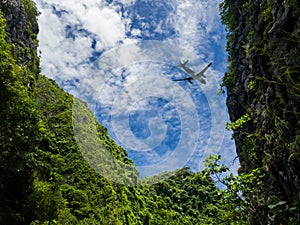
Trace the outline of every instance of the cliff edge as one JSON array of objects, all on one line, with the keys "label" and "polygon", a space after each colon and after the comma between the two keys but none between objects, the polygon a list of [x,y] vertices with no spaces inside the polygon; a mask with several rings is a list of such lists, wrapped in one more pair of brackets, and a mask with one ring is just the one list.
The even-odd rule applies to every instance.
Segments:
[{"label": "cliff edge", "polygon": [[223,22],[227,25],[228,37],[229,67],[222,84],[227,88],[227,104],[232,124],[236,123],[234,127],[234,138],[241,164],[240,173],[248,173],[257,168],[261,169],[265,175],[261,196],[269,205],[275,199],[287,208],[273,218],[269,212],[272,207],[261,206],[258,197],[253,197],[252,202],[255,205],[251,224],[270,224],[270,217],[275,224],[286,223],[291,215],[299,218],[299,213],[289,209],[294,207],[299,208],[300,192],[300,173],[299,169],[300,161],[300,37],[300,1],[269,0],[231,1],[226,0],[221,5],[221,15]]}]

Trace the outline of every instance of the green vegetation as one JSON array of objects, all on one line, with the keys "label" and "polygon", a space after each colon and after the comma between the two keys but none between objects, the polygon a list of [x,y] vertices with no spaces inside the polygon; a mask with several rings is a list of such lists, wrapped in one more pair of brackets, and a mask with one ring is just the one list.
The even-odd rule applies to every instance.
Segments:
[{"label": "green vegetation", "polygon": [[[5,19],[1,13],[0,20],[0,50],[1,57],[0,96],[1,100],[0,123],[0,143],[1,147],[0,158],[0,195],[1,199],[0,214],[0,224],[66,224],[162,224],[222,224],[224,212],[221,202],[222,190],[217,188],[208,171],[200,173],[193,173],[187,168],[163,175],[164,179],[152,177],[142,183],[132,161],[128,158],[125,150],[115,144],[108,135],[106,129],[96,122],[95,118],[89,110],[87,104],[75,99],[58,87],[56,83],[42,75],[37,74],[38,69],[34,65],[38,60],[32,49],[28,50],[28,45],[12,42],[5,32]],[[85,161],[85,152],[79,151],[79,145],[74,134],[78,118],[82,121],[88,121],[96,125],[96,135],[92,143],[98,142],[102,144],[120,164],[132,168],[131,172],[125,175],[131,186],[127,186],[113,182],[100,174]],[[28,1],[23,1],[26,5],[27,15],[36,15],[35,7]],[[89,141],[88,122],[82,134]],[[30,60],[25,64],[19,57]],[[101,157],[100,151],[93,157]],[[150,186],[146,183],[152,183],[156,183]],[[33,13],[27,12],[32,9]],[[27,29],[33,28],[28,25]],[[74,104],[76,109],[74,114]]]},{"label": "green vegetation", "polygon": [[[241,140],[239,156],[241,160],[241,167],[238,176],[229,175],[226,166],[220,164],[220,155],[212,155],[206,161],[206,168],[201,172],[195,173],[186,168],[141,180],[133,162],[129,159],[125,150],[115,144],[108,135],[107,130],[97,122],[85,103],[64,92],[55,82],[39,74],[39,61],[36,51],[37,42],[36,37],[38,31],[36,17],[38,13],[32,1],[22,0],[26,22],[25,31],[20,32],[19,40],[13,39],[5,30],[5,17],[0,11],[0,147],[0,224],[29,224],[34,225],[59,224],[63,225],[74,224],[121,224],[184,224],[188,225],[193,224],[299,224],[299,200],[291,200],[296,196],[294,188],[298,172],[300,135],[298,126],[292,122],[298,119],[297,103],[300,96],[299,79],[299,55],[295,50],[284,54],[272,54],[270,49],[282,51],[270,37],[268,32],[259,33],[254,29],[248,29],[244,37],[246,49],[241,48],[241,55],[237,56],[233,44],[237,42],[235,33],[240,21],[238,16],[250,14],[255,8],[250,1],[224,1],[221,5],[221,18],[228,28],[229,71],[222,82],[229,92],[239,96],[243,93],[251,93],[239,103],[243,106],[228,128],[234,130],[235,138]],[[97,159],[108,161],[101,148],[106,149],[117,163],[113,167],[120,172],[124,166],[129,169],[122,179],[126,179],[128,186],[113,182],[97,170],[104,168],[97,164]],[[250,61],[258,58],[257,68],[265,70],[243,69],[251,74],[248,81],[239,86],[242,78],[237,66],[239,57]],[[263,27],[271,28],[271,0],[266,5],[261,12]],[[281,31],[283,40],[297,46],[300,42],[299,35]],[[85,140],[90,148],[100,145],[93,154],[82,150],[81,141]],[[92,167],[86,162],[85,157],[94,158]],[[250,26],[255,18],[250,15],[246,24]],[[292,8],[296,1],[287,1]],[[75,139],[78,133],[83,140]],[[261,36],[263,43],[255,39]],[[272,64],[267,60],[271,59],[277,62]],[[83,127],[81,131],[76,130],[78,126]],[[240,86],[248,88],[241,91]],[[222,185],[223,189],[218,188],[217,184]],[[93,137],[89,132],[94,129]]]},{"label": "green vegetation", "polygon": [[243,115],[241,118],[240,118],[235,121],[236,122],[228,123],[226,124],[226,128],[229,130],[236,130],[237,128],[241,128],[245,123],[251,120],[250,115],[248,114]]},{"label": "green vegetation", "polygon": [[[299,121],[299,115],[300,91],[299,87],[300,59],[299,54],[300,48],[299,23],[298,19],[300,6],[298,1],[284,1],[281,8],[273,1],[269,0],[261,2],[249,1],[237,1],[225,0],[221,5],[221,17],[223,24],[227,26],[228,34],[227,48],[229,55],[229,65],[228,72],[224,77],[222,87],[227,89],[228,96],[227,103],[233,122],[226,125],[233,130],[241,163],[240,173],[237,179],[237,187],[243,190],[243,204],[239,206],[244,213],[239,218],[248,214],[247,219],[250,224],[299,224],[300,220],[299,207],[300,202],[298,166],[300,162]],[[244,182],[243,177],[250,179],[250,183]],[[251,173],[262,179],[251,178]],[[247,192],[253,188],[254,192]]]}]

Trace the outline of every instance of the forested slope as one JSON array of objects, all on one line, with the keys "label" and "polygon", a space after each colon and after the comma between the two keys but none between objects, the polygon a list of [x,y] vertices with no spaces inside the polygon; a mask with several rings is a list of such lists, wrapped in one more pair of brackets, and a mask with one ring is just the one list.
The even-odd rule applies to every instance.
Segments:
[{"label": "forested slope", "polygon": [[[0,91],[0,144],[1,148],[0,157],[0,224],[6,225],[21,224],[122,224],[218,224],[222,217],[222,211],[219,202],[220,198],[217,187],[208,174],[191,172],[188,168],[183,168],[167,179],[152,185],[142,184],[132,161],[128,158],[125,150],[115,144],[109,137],[105,128],[97,124],[99,142],[103,143],[115,158],[133,168],[132,173],[127,180],[132,180],[133,186],[126,186],[113,182],[97,173],[84,159],[77,145],[72,124],[74,97],[62,90],[55,82],[40,74],[39,61],[37,54],[37,38],[38,29],[36,19],[38,13],[32,1],[25,0],[0,1]],[[89,112],[88,105],[77,99],[79,110]]]}]

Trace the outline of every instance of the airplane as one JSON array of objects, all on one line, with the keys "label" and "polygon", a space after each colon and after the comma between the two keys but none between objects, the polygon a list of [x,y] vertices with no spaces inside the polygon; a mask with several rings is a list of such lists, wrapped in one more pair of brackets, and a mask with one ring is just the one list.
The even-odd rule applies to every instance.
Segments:
[{"label": "airplane", "polygon": [[199,73],[195,74],[195,72],[193,70],[186,66],[186,64],[190,61],[188,60],[183,63],[180,62],[180,67],[182,67],[185,71],[186,72],[191,76],[187,78],[177,79],[172,81],[183,81],[187,80],[188,82],[192,84],[192,80],[197,80],[201,82],[202,84],[206,84],[206,82],[203,78],[203,77],[206,78],[206,76],[204,74],[207,69],[213,64],[211,63],[210,63],[202,70]]}]

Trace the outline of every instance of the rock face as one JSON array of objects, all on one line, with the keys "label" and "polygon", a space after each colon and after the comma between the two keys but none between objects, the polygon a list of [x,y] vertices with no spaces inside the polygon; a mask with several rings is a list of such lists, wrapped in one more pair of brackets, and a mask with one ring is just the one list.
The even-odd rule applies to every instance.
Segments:
[{"label": "rock face", "polygon": [[39,31],[37,22],[36,17],[39,14],[33,2],[26,0],[2,0],[0,3],[0,9],[4,15],[6,22],[6,31],[10,41],[15,47],[14,51],[15,57],[20,65],[24,66],[25,65],[29,66],[35,73],[39,73],[39,61],[37,56],[36,49],[38,45],[36,37]]},{"label": "rock face", "polygon": [[[245,0],[241,1],[225,1],[226,14],[222,16],[229,30],[228,40],[229,62],[229,69],[223,80],[228,92],[227,103],[231,121],[235,121],[248,113],[251,119],[242,126],[234,130],[234,137],[241,164],[241,172],[249,172],[255,168],[261,168],[265,171],[267,183],[264,188],[266,198],[272,194],[285,203],[287,208],[294,206],[299,208],[300,191],[300,74],[300,1],[269,0]],[[257,207],[252,224],[268,224],[268,209],[261,209]],[[282,216],[288,218],[292,213],[287,209]],[[275,219],[274,224],[279,224],[280,218]]]},{"label": "rock face", "polygon": [[31,37],[30,36],[30,32],[28,31],[29,25],[30,27],[32,32],[36,34],[38,34],[38,25],[36,22],[35,15],[30,15],[30,11],[25,11],[26,4],[23,5],[21,1],[19,0],[12,0],[6,1],[2,0],[1,2],[0,0],[0,7],[2,12],[3,12],[6,19],[6,30],[9,35],[11,40],[16,44],[21,41],[23,41],[25,45],[32,48],[36,48],[37,47],[33,42]]}]

